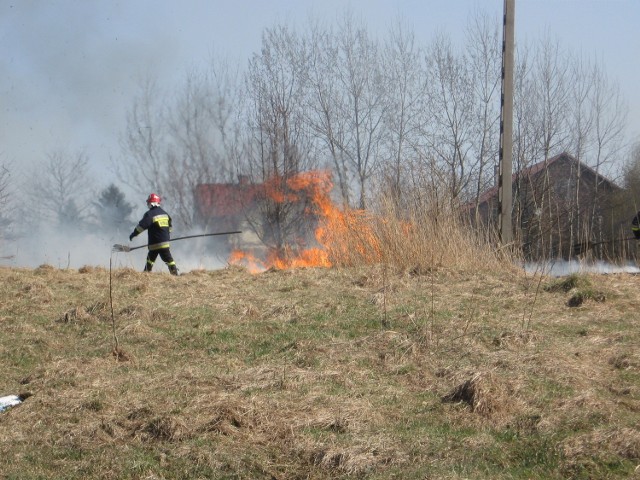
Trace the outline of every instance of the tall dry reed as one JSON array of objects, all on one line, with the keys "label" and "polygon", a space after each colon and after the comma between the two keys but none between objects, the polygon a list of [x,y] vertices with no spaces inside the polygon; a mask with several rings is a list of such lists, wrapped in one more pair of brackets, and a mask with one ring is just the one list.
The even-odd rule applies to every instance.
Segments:
[{"label": "tall dry reed", "polygon": [[377,202],[375,212],[351,211],[338,218],[332,218],[326,227],[323,242],[333,265],[346,266],[381,263],[403,269],[413,269],[424,271],[441,267],[465,270],[492,270],[509,268],[516,263],[512,250],[498,247],[490,233],[478,231],[465,223],[459,207],[447,206],[435,201],[412,202],[410,207],[399,207],[390,197],[382,196]]}]

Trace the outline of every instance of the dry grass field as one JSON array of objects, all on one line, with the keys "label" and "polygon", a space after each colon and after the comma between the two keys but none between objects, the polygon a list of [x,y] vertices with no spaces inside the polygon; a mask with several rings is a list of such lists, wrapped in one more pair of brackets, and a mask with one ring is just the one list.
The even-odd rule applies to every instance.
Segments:
[{"label": "dry grass field", "polygon": [[64,271],[45,266],[35,269],[0,268],[0,395],[31,394],[22,404],[0,413],[0,479],[518,479],[640,479],[640,277],[629,275],[574,276],[555,279],[502,269],[368,267],[270,270],[255,275],[235,266],[217,271],[193,271],[175,278],[165,273],[144,274],[127,269],[84,268]]}]

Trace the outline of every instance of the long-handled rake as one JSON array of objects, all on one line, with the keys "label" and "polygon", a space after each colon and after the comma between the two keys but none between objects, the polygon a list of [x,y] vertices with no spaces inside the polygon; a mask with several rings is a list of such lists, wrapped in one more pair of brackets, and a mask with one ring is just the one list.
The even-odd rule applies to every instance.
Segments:
[{"label": "long-handled rake", "polygon": [[[226,235],[239,234],[243,232],[239,231],[228,231],[230,232],[225,232],[209,233],[194,235],[185,236],[173,238],[169,241],[175,241],[192,238],[201,237],[213,236]],[[147,247],[149,245],[144,245],[132,247],[125,245],[118,244],[114,244],[112,248],[112,252],[129,252],[138,249]]]}]

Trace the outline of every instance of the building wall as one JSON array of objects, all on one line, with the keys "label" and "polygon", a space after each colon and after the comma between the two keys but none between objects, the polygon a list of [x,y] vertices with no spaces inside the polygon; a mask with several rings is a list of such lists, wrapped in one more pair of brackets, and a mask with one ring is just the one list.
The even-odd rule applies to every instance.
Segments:
[{"label": "building wall", "polygon": [[[620,229],[625,227],[615,216],[620,207],[617,203],[619,187],[601,176],[597,177],[594,171],[567,155],[562,155],[548,163],[518,176],[513,183],[513,224],[515,238],[522,247],[525,257],[529,259],[552,258],[568,258],[582,252],[584,245],[620,237]],[[494,195],[479,205],[479,219],[486,225],[497,225],[498,207],[498,196]],[[597,249],[589,252],[602,257],[610,256],[615,248],[620,249],[615,243],[603,244]]]}]

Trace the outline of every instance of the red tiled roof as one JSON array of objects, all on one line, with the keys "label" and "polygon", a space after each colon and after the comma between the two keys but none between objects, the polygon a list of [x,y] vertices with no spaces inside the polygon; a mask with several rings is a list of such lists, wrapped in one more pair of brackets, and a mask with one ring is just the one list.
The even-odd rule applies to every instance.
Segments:
[{"label": "red tiled roof", "polygon": [[253,204],[260,189],[259,185],[240,183],[238,184],[203,184],[197,185],[195,190],[196,202],[201,213],[211,217],[232,216],[241,215],[245,209]]}]

